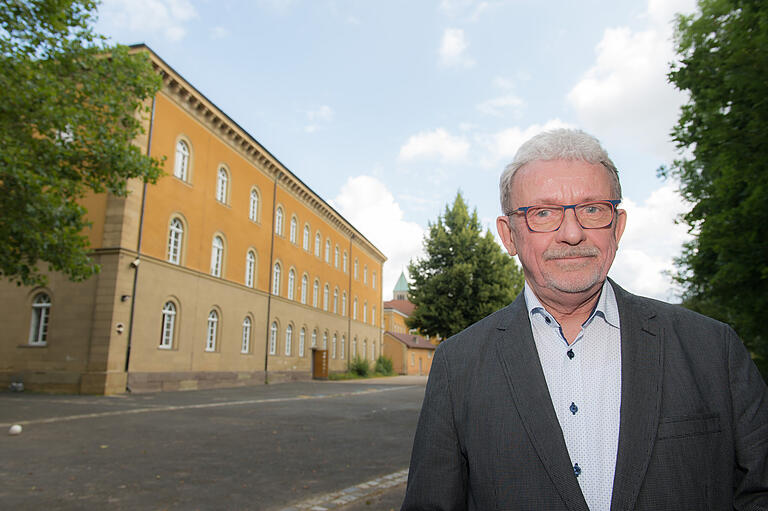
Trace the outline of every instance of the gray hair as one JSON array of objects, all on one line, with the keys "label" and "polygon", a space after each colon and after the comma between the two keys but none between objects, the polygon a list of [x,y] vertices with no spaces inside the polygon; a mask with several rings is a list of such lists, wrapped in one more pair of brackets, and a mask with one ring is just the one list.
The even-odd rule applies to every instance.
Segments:
[{"label": "gray hair", "polygon": [[526,164],[539,160],[543,161],[562,160],[582,161],[593,164],[602,164],[609,172],[614,182],[613,187],[616,200],[621,198],[621,188],[617,169],[598,139],[581,130],[569,129],[555,129],[537,134],[522,145],[518,150],[513,160],[504,170],[500,179],[500,198],[502,214],[508,214],[512,208],[509,197],[514,174]]}]

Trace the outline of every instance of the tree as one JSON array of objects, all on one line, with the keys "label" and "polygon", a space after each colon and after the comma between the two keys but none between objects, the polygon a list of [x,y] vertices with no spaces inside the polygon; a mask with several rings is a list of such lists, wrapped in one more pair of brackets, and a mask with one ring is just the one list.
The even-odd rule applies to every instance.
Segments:
[{"label": "tree", "polygon": [[97,2],[90,0],[11,0],[0,3],[0,159],[0,275],[23,285],[45,283],[44,269],[62,272],[74,281],[86,279],[99,269],[88,254],[88,243],[83,231],[87,224],[85,210],[77,201],[87,193],[107,192],[125,197],[127,178],[140,178],[153,182],[161,173],[159,162],[144,155],[133,142],[142,131],[142,122],[148,111],[148,101],[159,89],[161,82],[146,56],[132,54],[123,46],[108,46],[104,37],[94,33],[92,28]]},{"label": "tree", "polygon": [[764,375],[768,377],[768,341],[762,320],[768,307],[768,147],[766,140],[768,128],[768,3],[757,0],[699,0],[700,13],[679,17],[675,41],[680,63],[673,64],[669,77],[670,81],[689,96],[672,134],[681,155],[669,168],[660,168],[660,175],[679,178],[681,195],[695,205],[683,218],[695,238],[685,245],[677,263],[676,279],[684,288],[684,304],[694,309],[732,324],[753,354]]},{"label": "tree", "polygon": [[446,204],[444,215],[429,225],[429,232],[424,240],[425,258],[412,261],[408,268],[411,279],[409,298],[415,305],[415,311],[407,320],[408,327],[420,329],[426,335],[447,338],[511,302],[522,289],[524,280],[522,272],[513,259],[508,256],[497,243],[489,229],[484,234],[475,209],[470,215],[462,194],[458,193],[450,209]]}]

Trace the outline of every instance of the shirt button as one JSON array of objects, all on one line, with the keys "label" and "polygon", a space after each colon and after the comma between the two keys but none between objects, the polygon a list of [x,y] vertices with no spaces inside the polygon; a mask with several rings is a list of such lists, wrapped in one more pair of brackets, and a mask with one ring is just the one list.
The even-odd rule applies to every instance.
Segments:
[{"label": "shirt button", "polygon": [[575,355],[572,349],[570,349],[567,351],[567,355],[569,359],[573,359],[575,356]]},{"label": "shirt button", "polygon": [[582,470],[581,467],[579,467],[578,463],[576,463],[573,468],[575,476],[578,477],[581,473]]},{"label": "shirt button", "polygon": [[574,416],[577,413],[578,409],[578,407],[572,402],[569,408],[569,409]]},{"label": "shirt button", "polygon": [[551,319],[549,317],[545,317],[545,321],[547,324],[551,324]]}]

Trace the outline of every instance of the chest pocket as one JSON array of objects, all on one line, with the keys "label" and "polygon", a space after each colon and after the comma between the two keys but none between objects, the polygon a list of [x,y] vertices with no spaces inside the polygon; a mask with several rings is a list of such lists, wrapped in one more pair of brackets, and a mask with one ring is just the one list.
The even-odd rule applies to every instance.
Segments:
[{"label": "chest pocket", "polygon": [[664,418],[661,419],[658,428],[657,439],[660,440],[691,437],[713,433],[716,433],[721,431],[719,414],[712,413],[711,414],[684,416]]}]

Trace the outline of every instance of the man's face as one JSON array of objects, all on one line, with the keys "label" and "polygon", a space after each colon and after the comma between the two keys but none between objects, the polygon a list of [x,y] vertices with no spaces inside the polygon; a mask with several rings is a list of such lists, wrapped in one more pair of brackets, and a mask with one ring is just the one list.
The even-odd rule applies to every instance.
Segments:
[{"label": "man's face", "polygon": [[[529,232],[523,214],[515,214],[510,218],[502,216],[497,219],[497,227],[502,240],[510,255],[518,255],[528,282],[540,299],[565,304],[574,304],[598,291],[606,277],[614,258],[618,243],[626,224],[626,212],[618,210],[612,225],[603,229],[583,229],[578,222],[572,209],[568,209],[558,231],[543,233]],[[601,165],[580,161],[555,160],[531,162],[519,169],[513,179],[510,195],[512,208],[544,204],[565,205],[597,200],[619,199],[613,193],[612,180],[607,169]]]}]

